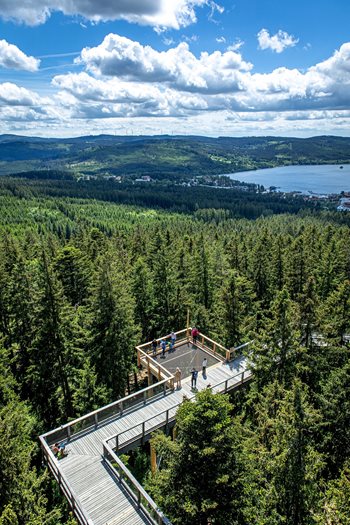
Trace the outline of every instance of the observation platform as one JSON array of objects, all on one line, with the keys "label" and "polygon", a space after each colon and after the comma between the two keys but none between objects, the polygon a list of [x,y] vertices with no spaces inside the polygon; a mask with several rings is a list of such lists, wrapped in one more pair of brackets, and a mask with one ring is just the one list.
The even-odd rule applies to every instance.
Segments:
[{"label": "observation platform", "polygon": [[215,356],[201,348],[201,347],[190,342],[175,346],[174,350],[166,352],[164,357],[159,353],[153,357],[154,361],[162,365],[167,370],[174,375],[177,368],[180,368],[182,375],[182,380],[191,375],[191,371],[194,367],[199,372],[202,368],[202,363],[204,358],[207,357],[207,368],[208,368],[222,361],[219,357]]},{"label": "observation platform", "polygon": [[[150,343],[136,347],[140,366],[147,367],[150,386],[135,393],[40,436],[41,445],[46,462],[67,499],[80,525],[157,525],[164,524],[171,525],[169,521],[119,458],[118,453],[126,452],[150,439],[152,432],[162,427],[167,433],[175,422],[176,411],[185,397],[192,401],[196,394],[191,388],[190,370],[194,367],[198,370],[197,389],[201,390],[210,386],[213,391],[225,393],[239,387],[252,379],[252,373],[247,368],[246,358],[242,355],[234,357],[234,351],[230,351],[201,334],[196,345],[185,329],[177,333],[177,342],[174,350],[161,359],[159,350],[153,357]],[[55,442],[65,442],[68,455],[59,461],[54,455],[51,448]],[[175,388],[173,371],[179,366],[182,371],[182,386],[179,390]],[[200,373],[204,355],[208,360],[206,377]],[[226,356],[233,358],[226,361]]]}]

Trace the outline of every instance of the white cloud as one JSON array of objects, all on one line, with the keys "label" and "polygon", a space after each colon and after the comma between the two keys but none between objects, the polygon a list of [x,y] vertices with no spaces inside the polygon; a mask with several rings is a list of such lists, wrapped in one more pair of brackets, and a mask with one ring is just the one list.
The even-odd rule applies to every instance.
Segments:
[{"label": "white cloud", "polygon": [[216,38],[216,42],[221,43],[226,43],[226,38],[223,36],[218,37]]},{"label": "white cloud", "polygon": [[25,88],[17,86],[17,85],[9,82],[5,82],[0,84],[0,106],[33,106],[41,104],[41,100],[39,96],[35,93]]},{"label": "white cloud", "polygon": [[228,51],[224,53],[217,51],[211,54],[203,52],[198,60],[190,51],[188,44],[183,42],[176,47],[160,53],[149,46],[143,46],[139,43],[115,34],[108,34],[100,45],[94,48],[83,48],[80,58],[75,61],[85,65],[87,70],[98,76],[115,76],[125,80],[143,82],[163,82],[169,86],[179,90],[202,93],[217,93],[240,90],[241,72],[250,70],[252,65],[244,61],[239,53]]},{"label": "white cloud", "polygon": [[132,82],[123,82],[116,78],[102,80],[91,77],[86,73],[81,73],[56,76],[53,81],[54,86],[62,90],[58,96],[61,103],[68,108],[71,107],[75,116],[93,118],[149,116],[157,116],[161,117],[170,116],[184,116],[207,109],[207,103],[203,98],[192,94],[178,92],[174,90],[151,85]]},{"label": "white cloud", "polygon": [[123,19],[132,22],[162,28],[171,28],[178,29],[196,21],[195,7],[211,4],[208,0],[92,0],[26,0],[22,2],[10,0],[0,0],[0,11],[2,18],[16,20],[34,26],[44,23],[50,16],[52,12],[58,11],[68,15],[80,15],[86,19],[94,22]]},{"label": "white cloud", "polygon": [[31,56],[28,56],[20,50],[16,45],[10,44],[5,40],[0,40],[0,66],[9,69],[24,70],[33,72],[38,70],[41,61]]},{"label": "white cloud", "polygon": [[7,123],[11,130],[14,122],[23,122],[28,123],[32,122],[61,121],[64,112],[62,108],[58,108],[54,101],[48,97],[40,97],[37,93],[9,82],[0,83],[0,121],[2,125],[0,129],[6,129]]},{"label": "white cloud", "polygon": [[242,39],[237,38],[234,43],[230,45],[227,47],[227,51],[237,51],[244,45],[244,41],[240,40]]},{"label": "white cloud", "polygon": [[280,30],[274,35],[270,36],[269,32],[265,29],[262,29],[257,35],[259,46],[259,48],[263,50],[270,49],[278,53],[283,52],[286,48],[290,47],[294,47],[300,40],[284,31]]},{"label": "white cloud", "polygon": [[[55,94],[45,100],[34,92],[11,83],[0,84],[0,129],[18,129],[16,122],[30,127],[32,121],[46,133],[45,121],[50,129],[58,129],[75,134],[74,119],[85,123],[89,130],[98,132],[122,122],[127,126],[135,124],[135,130],[159,133],[161,125],[164,132],[193,133],[214,135],[225,134],[345,133],[350,135],[350,43],[345,43],[330,57],[304,71],[280,67],[268,73],[255,73],[239,52],[224,52],[203,53],[197,57],[191,53],[186,42],[163,52],[116,35],[109,35],[98,47],[83,50],[79,61],[87,70],[76,74],[64,74],[54,77],[53,86]],[[79,124],[85,133],[84,124]],[[163,123],[157,125],[157,118]]]}]

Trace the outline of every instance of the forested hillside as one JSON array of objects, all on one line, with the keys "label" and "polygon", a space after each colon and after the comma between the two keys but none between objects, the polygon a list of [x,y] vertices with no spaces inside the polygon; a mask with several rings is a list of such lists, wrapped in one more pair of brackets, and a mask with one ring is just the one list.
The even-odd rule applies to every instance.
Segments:
[{"label": "forested hillside", "polygon": [[[19,183],[13,180],[1,185],[0,194],[0,525],[66,525],[74,523],[57,488],[42,467],[37,438],[38,434],[124,395],[135,386],[135,344],[185,326],[187,309],[200,330],[229,347],[254,339],[253,364],[256,376],[251,388],[233,399],[228,411],[230,424],[225,426],[225,436],[231,437],[236,453],[230,459],[234,477],[227,486],[231,514],[218,514],[215,523],[247,525],[349,524],[350,420],[350,366],[349,351],[350,315],[350,240],[348,218],[302,207],[275,209],[262,200],[260,205],[270,211],[264,216],[234,212],[239,208],[239,198],[220,208],[200,200],[194,209],[167,210],[165,206],[123,204],[86,188],[80,195],[66,192],[66,180],[61,188],[36,182]],[[154,497],[172,513],[175,507],[165,501],[160,480],[153,480]],[[175,523],[197,523],[189,505],[173,518]]]},{"label": "forested hillside", "polygon": [[0,139],[0,175],[40,169],[68,170],[74,177],[87,176],[119,176],[134,177],[142,175],[148,175],[157,180],[186,180],[198,175],[230,173],[253,169],[298,164],[350,163],[350,139],[346,137],[320,136],[303,139],[283,137],[247,137],[243,138],[221,137],[217,138],[189,136],[118,136],[108,135],[81,137],[68,139],[44,139],[32,137],[18,137],[14,135],[2,135]]}]

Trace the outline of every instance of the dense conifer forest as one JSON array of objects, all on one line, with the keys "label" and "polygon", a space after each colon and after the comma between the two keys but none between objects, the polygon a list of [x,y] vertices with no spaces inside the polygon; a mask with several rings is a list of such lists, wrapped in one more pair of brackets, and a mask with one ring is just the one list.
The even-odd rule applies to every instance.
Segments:
[{"label": "dense conifer forest", "polygon": [[40,433],[119,398],[135,388],[135,344],[186,326],[187,308],[200,330],[228,347],[255,340],[249,357],[256,376],[250,387],[228,398],[206,391],[198,395],[197,403],[183,403],[178,416],[179,437],[175,444],[160,434],[153,439],[164,457],[163,466],[155,476],[144,475],[148,490],[175,524],[203,525],[209,519],[219,525],[349,525],[350,521],[350,241],[349,217],[307,206],[300,201],[230,192],[223,194],[207,190],[186,193],[150,194],[139,191],[115,190],[99,185],[71,186],[69,181],[27,181],[6,179],[0,187],[0,525],[71,525],[75,522],[65,502],[42,464],[37,437]]}]

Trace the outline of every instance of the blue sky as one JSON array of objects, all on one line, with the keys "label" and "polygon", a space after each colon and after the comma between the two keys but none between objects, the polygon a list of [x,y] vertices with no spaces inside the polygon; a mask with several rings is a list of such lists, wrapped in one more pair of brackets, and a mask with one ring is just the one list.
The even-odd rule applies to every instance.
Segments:
[{"label": "blue sky", "polygon": [[235,1],[191,0],[27,0],[23,3],[10,0],[0,0],[0,133],[13,133],[44,136],[74,136],[87,133],[144,134],[164,133],[217,135],[272,135],[309,136],[321,134],[350,135],[350,2],[346,0],[239,0]]}]

